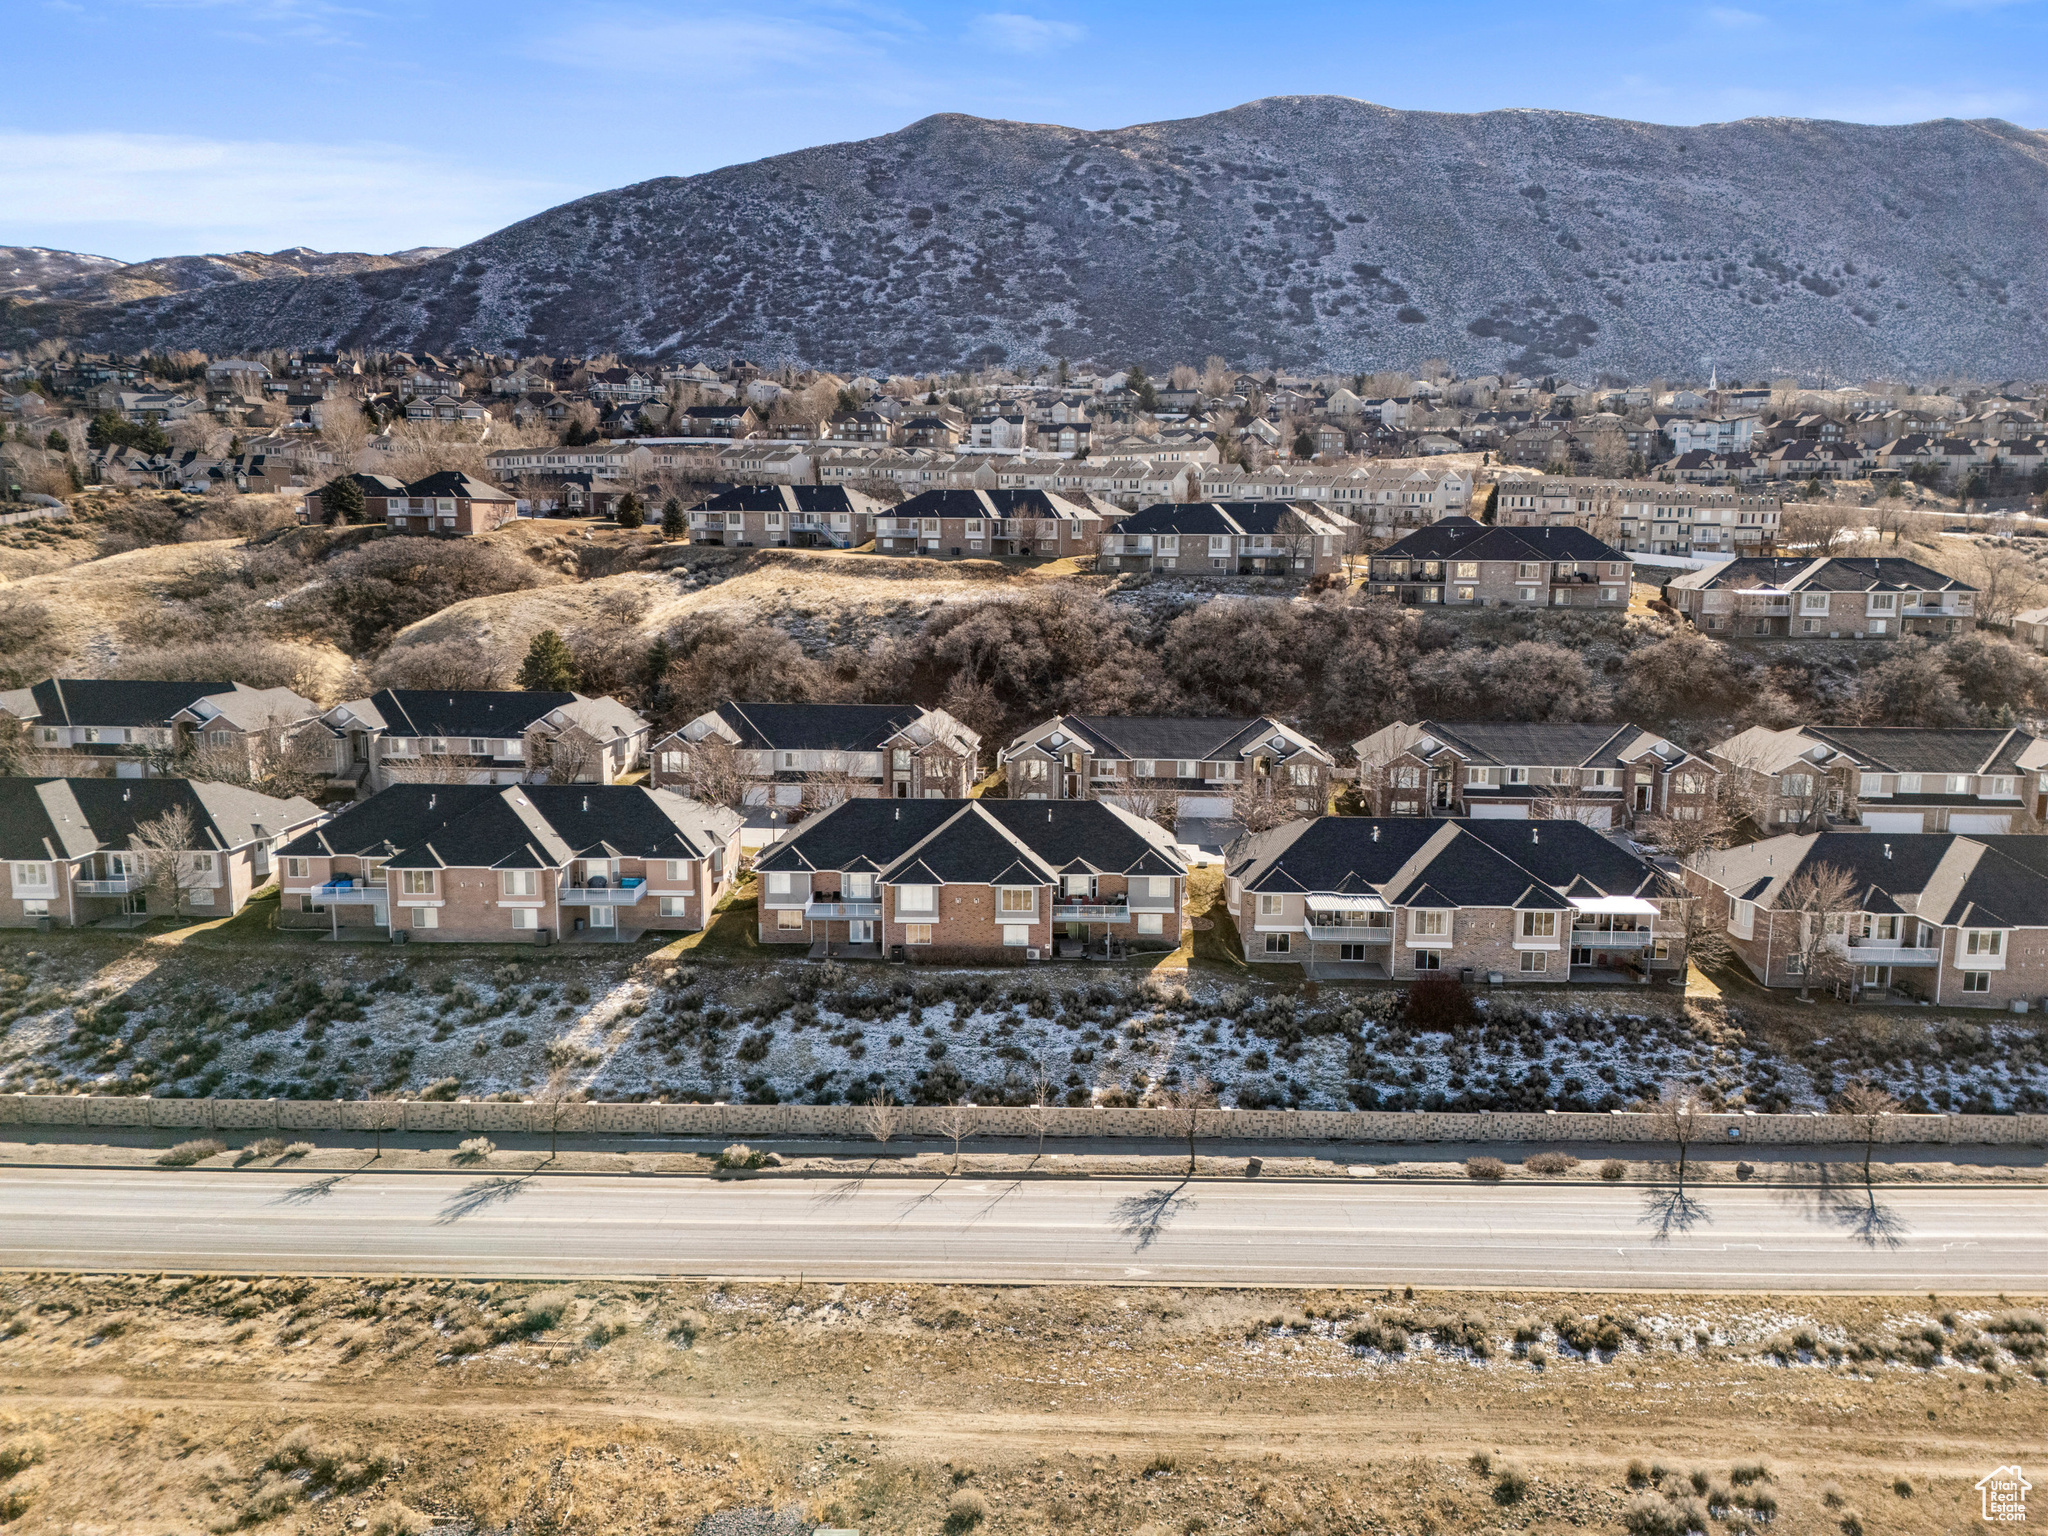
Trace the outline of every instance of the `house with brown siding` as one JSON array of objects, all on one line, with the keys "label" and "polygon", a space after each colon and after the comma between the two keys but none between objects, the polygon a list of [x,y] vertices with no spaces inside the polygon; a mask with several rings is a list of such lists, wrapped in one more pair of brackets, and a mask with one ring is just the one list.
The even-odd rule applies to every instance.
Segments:
[{"label": "house with brown siding", "polygon": [[1869,638],[1890,639],[1907,634],[1945,638],[1974,630],[1976,588],[1912,560],[1895,557],[1838,557],[1792,558],[1739,557],[1716,566],[1675,577],[1662,588],[1665,601],[1703,632],[1720,639],[1814,641]]},{"label": "house with brown siding", "polygon": [[36,756],[79,776],[110,773],[119,777],[139,777],[170,770],[183,755],[205,747],[252,759],[272,739],[314,732],[326,737],[318,706],[287,688],[253,689],[241,683],[50,678],[29,688],[0,692],[0,717],[21,721],[29,727],[29,746]]},{"label": "house with brown siding", "polygon": [[1327,804],[1334,757],[1306,736],[1270,717],[1122,717],[1062,715],[1040,723],[1014,739],[998,753],[1011,799],[1106,799],[1142,814],[1168,813],[1180,818],[1221,819],[1232,817],[1235,798],[1246,789],[1264,788],[1302,814],[1319,815]]},{"label": "house with brown siding", "polygon": [[177,902],[179,913],[224,917],[240,912],[252,892],[271,879],[273,849],[324,820],[325,813],[303,798],[281,799],[228,784],[167,778],[0,778],[0,859],[6,860],[8,883],[0,904],[0,926],[76,926],[170,912],[166,894],[151,900],[147,855],[135,847],[136,834],[182,811],[192,826],[192,845],[180,853]]},{"label": "house with brown siding", "polygon": [[645,752],[652,724],[616,700],[564,691],[383,689],[368,697],[336,705],[322,719],[339,740],[347,765],[340,772],[371,794],[399,781],[489,784],[564,782],[608,784],[637,767]]},{"label": "house with brown siding", "polygon": [[1056,558],[1093,553],[1100,540],[1103,519],[1089,506],[1040,489],[928,489],[876,515],[876,553],[952,559],[1024,555]]},{"label": "house with brown siding", "polygon": [[398,492],[365,493],[366,514],[372,522],[382,520],[396,533],[475,535],[517,519],[517,500],[509,493],[457,471],[443,471],[402,486]]},{"label": "house with brown siding", "polygon": [[1575,526],[1489,527],[1470,518],[1453,516],[1417,530],[1372,556],[1368,590],[1407,605],[1466,607],[1586,606],[1626,612],[1632,573],[1630,556]]},{"label": "house with brown siding", "polygon": [[745,547],[850,548],[869,542],[874,536],[876,515],[885,505],[865,494],[843,486],[763,485],[736,486],[710,498],[689,513],[689,537],[693,544]]},{"label": "house with brown siding", "polygon": [[647,931],[680,932],[699,930],[738,874],[740,815],[638,785],[398,784],[280,848],[281,927],[388,932],[415,942],[631,941]]},{"label": "house with brown siding", "polygon": [[736,758],[733,768],[745,779],[744,804],[771,807],[793,814],[844,798],[938,799],[966,796],[977,776],[980,737],[944,711],[905,704],[728,703],[701,715],[653,744],[649,782],[687,794],[707,792],[709,776],[730,771],[712,760],[724,748]]},{"label": "house with brown siding", "polygon": [[1174,948],[1180,943],[1186,866],[1166,830],[1103,801],[893,800],[849,800],[815,818],[756,860],[760,884],[759,937],[763,944],[804,946],[811,955],[850,954],[910,961],[1012,963],[1083,954]]},{"label": "house with brown siding", "polygon": [[1903,833],[1946,831],[1979,835],[2030,831],[2048,816],[2048,740],[2016,728],[1950,729],[1802,725],[1780,729],[1753,726],[1710,749],[1709,756],[1731,780],[1737,799],[1762,832],[1861,827],[1872,832]]},{"label": "house with brown siding", "polygon": [[1240,838],[1227,854],[1225,898],[1248,962],[1301,964],[1313,976],[1400,980],[1439,976],[1469,981],[1564,982],[1596,975],[1684,976],[1683,888],[1655,867],[1578,821],[1533,822],[1323,817]]}]

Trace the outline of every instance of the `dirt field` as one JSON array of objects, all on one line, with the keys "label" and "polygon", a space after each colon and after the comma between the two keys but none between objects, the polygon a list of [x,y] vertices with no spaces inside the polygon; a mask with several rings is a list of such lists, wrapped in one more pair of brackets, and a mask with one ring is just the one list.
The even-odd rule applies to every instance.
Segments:
[{"label": "dirt field", "polygon": [[400,1531],[439,1523],[495,1532],[806,1532],[819,1523],[876,1532],[1620,1532],[1953,1533],[1976,1525],[1975,1480],[2000,1464],[2041,1459],[2046,1353],[2038,1315],[2005,1299],[1902,1301],[1228,1291],[728,1284],[614,1286],[20,1276],[0,1289],[0,1519],[19,1532]]}]

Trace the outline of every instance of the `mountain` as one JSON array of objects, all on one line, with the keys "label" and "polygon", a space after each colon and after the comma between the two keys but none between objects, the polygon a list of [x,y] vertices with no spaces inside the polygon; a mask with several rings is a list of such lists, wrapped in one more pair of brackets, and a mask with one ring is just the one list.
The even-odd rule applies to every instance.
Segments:
[{"label": "mountain", "polygon": [[1177,359],[1361,369],[1443,357],[1460,368],[1693,374],[1714,363],[1725,377],[1772,373],[2036,375],[2048,351],[2048,136],[1993,119],[1882,126],[1770,118],[1684,129],[1538,110],[1462,115],[1397,111],[1343,98],[1281,96],[1203,117],[1097,132],[942,114],[872,140],[820,147],[686,178],[663,178],[566,203],[443,256],[389,270],[262,279],[96,307],[64,318],[65,328],[105,345],[233,348],[263,344],[500,348],[543,353],[716,354],[895,370],[991,361]]}]

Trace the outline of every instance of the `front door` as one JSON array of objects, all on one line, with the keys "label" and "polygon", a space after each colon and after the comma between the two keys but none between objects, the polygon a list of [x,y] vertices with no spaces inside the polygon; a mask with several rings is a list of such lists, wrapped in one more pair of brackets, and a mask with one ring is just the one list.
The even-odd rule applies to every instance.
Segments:
[{"label": "front door", "polygon": [[853,920],[848,923],[848,939],[850,943],[861,944],[874,942],[874,922],[867,920]]},{"label": "front door", "polygon": [[607,905],[605,906],[595,906],[589,909],[589,926],[593,929],[611,929],[615,927],[615,909]]}]

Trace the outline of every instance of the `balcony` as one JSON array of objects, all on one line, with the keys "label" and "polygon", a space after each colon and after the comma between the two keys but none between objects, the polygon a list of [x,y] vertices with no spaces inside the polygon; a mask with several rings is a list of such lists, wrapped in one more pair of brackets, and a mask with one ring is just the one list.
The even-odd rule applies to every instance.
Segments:
[{"label": "balcony", "polygon": [[313,886],[310,893],[319,901],[326,904],[364,904],[385,905],[389,898],[389,887],[384,884],[362,884],[351,881],[342,881]]},{"label": "balcony", "polygon": [[1601,929],[1574,927],[1571,931],[1571,943],[1573,947],[1607,951],[1651,948],[1656,941],[1656,936],[1651,929]]},{"label": "balcony", "polygon": [[882,916],[882,902],[878,899],[866,900],[812,900],[803,907],[806,920],[876,920]]},{"label": "balcony", "polygon": [[1087,921],[1100,921],[1116,923],[1129,922],[1132,908],[1124,903],[1086,903],[1055,901],[1052,913],[1054,920]]},{"label": "balcony", "polygon": [[600,906],[629,906],[637,903],[644,897],[646,888],[642,877],[623,877],[615,884],[559,887],[558,899],[561,904]]},{"label": "balcony", "polygon": [[1311,943],[1358,943],[1391,944],[1394,933],[1390,924],[1370,925],[1345,925],[1328,923],[1308,922],[1303,925],[1303,933]]},{"label": "balcony", "polygon": [[1871,941],[1851,940],[1847,952],[1850,962],[1860,965],[1929,966],[1938,964],[1942,955],[1938,947],[1915,947]]},{"label": "balcony", "polygon": [[73,889],[76,894],[88,896],[117,896],[131,893],[142,886],[142,877],[133,874],[102,879],[78,879],[73,882]]}]

